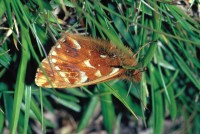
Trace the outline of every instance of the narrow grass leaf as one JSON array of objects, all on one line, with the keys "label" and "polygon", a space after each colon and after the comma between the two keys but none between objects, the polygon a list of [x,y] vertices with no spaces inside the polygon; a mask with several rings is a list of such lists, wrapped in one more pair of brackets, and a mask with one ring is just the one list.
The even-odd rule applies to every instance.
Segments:
[{"label": "narrow grass leaf", "polygon": [[[115,94],[116,91],[119,95],[119,98],[123,98],[123,99],[131,109],[137,116],[141,116],[142,115],[141,111],[141,107],[140,107],[139,103],[136,102],[141,99],[140,96],[141,98],[139,91],[138,93],[139,87],[139,86],[134,83],[132,84],[131,82],[130,84],[117,82],[117,84],[114,84],[110,86],[113,90],[113,92],[111,89],[111,93],[114,94]],[[133,95],[137,98],[136,101],[132,98],[132,94]],[[130,95],[129,92],[129,88],[130,90]],[[125,104],[122,101],[123,105]],[[130,86],[127,86],[128,85]]]},{"label": "narrow grass leaf", "polygon": [[28,29],[22,28],[22,42],[23,46],[21,59],[17,75],[17,79],[15,89],[14,100],[13,109],[16,111],[12,113],[12,119],[11,130],[11,134],[15,134],[17,127],[19,117],[20,109],[24,92],[25,85],[25,81],[26,71],[24,71],[27,67],[27,63],[29,60],[30,56],[28,46],[27,38],[29,38]]},{"label": "narrow grass leaf", "polygon": [[[132,46],[135,46],[135,44],[129,31],[129,30],[121,18],[122,17],[119,17],[113,14],[111,14],[111,18],[112,18],[114,24],[118,31],[126,41],[126,42]],[[108,7],[112,10],[115,11],[115,9],[113,5],[109,4],[108,3]]]},{"label": "narrow grass leaf", "polygon": [[0,13],[0,17],[1,19],[3,15],[6,11],[6,7],[3,0],[1,0],[0,3],[0,10],[1,8]]},{"label": "narrow grass leaf", "polygon": [[114,107],[111,95],[109,94],[105,94],[106,93],[110,91],[108,88],[109,87],[104,86],[103,84],[99,84],[98,91],[99,89],[100,94],[104,94],[103,95],[100,96],[101,106],[101,107],[103,118],[104,125],[108,132],[108,133],[112,133],[113,128],[115,123],[116,118],[115,113]]},{"label": "narrow grass leaf", "polygon": [[140,86],[141,92],[140,90],[141,94],[141,102],[142,100],[141,105],[142,118],[145,126],[147,127],[146,117],[145,114],[145,110],[147,107],[148,101],[147,100],[149,96],[149,92],[147,86],[146,78],[146,74],[144,72],[142,75],[142,78]]},{"label": "narrow grass leaf", "polygon": [[200,79],[197,74],[197,76],[194,75],[196,74],[193,74],[193,71],[192,73],[191,68],[189,68],[181,58],[181,56],[180,58],[177,54],[177,57],[175,59],[179,65],[179,66],[188,77],[199,90],[200,90]]},{"label": "narrow grass leaf", "polygon": [[[159,84],[158,84],[156,79],[156,75],[157,75],[159,74],[155,74],[155,70],[153,66],[151,64],[150,67],[150,74],[154,74],[155,75],[150,75],[151,90],[152,98],[153,112],[152,110],[153,118],[153,132],[156,134],[161,134],[163,131],[164,116],[163,105],[162,95],[160,91],[159,93],[158,87],[159,89]],[[158,75],[157,77],[159,77]]]},{"label": "narrow grass leaf", "polygon": [[168,87],[168,92],[170,100],[170,104],[168,101],[168,109],[169,109],[172,120],[175,120],[176,119],[177,111],[177,107],[175,98],[174,93],[174,91],[172,87]]},{"label": "narrow grass leaf", "polygon": [[87,107],[84,111],[83,116],[82,116],[80,121],[79,123],[76,132],[77,130],[77,133],[81,132],[82,130],[86,128],[93,115],[99,101],[99,97],[98,96],[94,96],[92,97],[91,98],[91,99],[88,105],[87,106]]},{"label": "narrow grass leaf", "polygon": [[4,124],[5,118],[3,117],[5,117],[4,113],[0,110],[0,133],[3,133]]},{"label": "narrow grass leaf", "polygon": [[115,125],[116,125],[115,129],[113,131],[114,134],[120,134],[121,130],[122,132],[121,127],[122,117],[122,113],[119,113],[117,117]]},{"label": "narrow grass leaf", "polygon": [[53,113],[54,111],[54,109],[51,103],[47,98],[46,96],[43,96],[44,107]]},{"label": "narrow grass leaf", "polygon": [[66,89],[66,93],[73,96],[82,97],[87,97],[87,94],[81,90],[77,88],[69,88],[71,89]]},{"label": "narrow grass leaf", "polygon": [[[41,111],[38,107],[36,101],[35,102],[34,98],[32,98],[31,101],[30,105],[31,109],[36,117],[40,122],[42,124],[42,115]],[[48,125],[46,123],[46,122],[42,125]],[[46,127],[45,126],[45,128],[46,128]]]},{"label": "narrow grass leaf", "polygon": [[[13,24],[13,20],[12,16],[11,5],[10,7],[11,0],[7,0],[7,1],[2,0],[0,1],[5,3],[1,5],[3,6],[4,4],[5,6],[6,11],[5,9],[7,17],[9,26],[10,28]],[[3,9],[2,7],[1,9]],[[3,13],[3,10],[2,11]]]},{"label": "narrow grass leaf", "polygon": [[132,108],[127,101],[126,97],[121,96],[119,92],[118,94],[118,90],[115,89],[110,86],[111,85],[105,84],[105,86],[109,87],[106,89],[109,89],[112,94],[120,101],[121,101],[124,106],[129,110],[134,117],[138,119],[138,118]]},{"label": "narrow grass leaf", "polygon": [[41,116],[42,121],[41,119],[42,123],[41,121],[42,125],[42,129],[45,134],[46,132],[46,127],[45,129],[46,124],[45,126],[44,122],[45,124],[44,119],[43,104],[43,100],[42,89],[40,87],[40,105],[41,103],[40,107],[42,118]]},{"label": "narrow grass leaf", "polygon": [[24,97],[25,95],[25,112],[24,127],[23,134],[26,134],[28,129],[29,119],[30,108],[31,96],[31,86],[28,87],[27,85],[25,91]]},{"label": "narrow grass leaf", "polygon": [[68,108],[71,108],[69,109],[73,110],[77,112],[80,112],[81,108],[80,105],[79,105],[74,102],[69,101],[59,98],[56,97],[52,95],[50,96],[57,102]]},{"label": "narrow grass leaf", "polygon": [[11,94],[5,94],[7,93],[3,94],[4,105],[5,111],[5,116],[6,116],[8,121],[8,125],[9,129],[11,128],[12,120],[13,106],[13,100],[12,96],[9,95]]},{"label": "narrow grass leaf", "polygon": [[165,94],[169,103],[171,103],[171,101],[169,97],[168,90],[166,86],[163,74],[159,65],[158,64],[158,68],[160,76],[162,83],[162,85],[164,89]]},{"label": "narrow grass leaf", "polygon": [[6,68],[8,68],[8,66],[9,66],[11,61],[11,57],[9,56],[8,51],[6,51],[2,48],[0,46],[0,64]]}]

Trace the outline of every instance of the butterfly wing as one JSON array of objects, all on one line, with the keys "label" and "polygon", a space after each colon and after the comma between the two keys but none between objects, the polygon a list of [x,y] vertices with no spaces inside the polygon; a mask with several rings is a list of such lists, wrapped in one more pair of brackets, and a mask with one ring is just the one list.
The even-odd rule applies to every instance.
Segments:
[{"label": "butterfly wing", "polygon": [[[50,88],[52,87],[57,88],[67,88],[76,87],[94,84],[116,78],[117,77],[125,72],[125,70],[121,68],[118,68],[120,64],[120,59],[115,55],[109,55],[105,53],[105,49],[112,49],[114,47],[108,42],[97,41],[90,38],[81,38],[80,40],[78,36],[70,35],[68,34],[59,40],[56,44],[51,50],[47,58],[45,58],[41,63],[43,69],[44,67],[44,71],[41,70],[41,68],[38,68],[35,80],[36,85],[43,87]],[[110,44],[105,48],[101,44]],[[90,40],[89,43],[84,40]]]}]

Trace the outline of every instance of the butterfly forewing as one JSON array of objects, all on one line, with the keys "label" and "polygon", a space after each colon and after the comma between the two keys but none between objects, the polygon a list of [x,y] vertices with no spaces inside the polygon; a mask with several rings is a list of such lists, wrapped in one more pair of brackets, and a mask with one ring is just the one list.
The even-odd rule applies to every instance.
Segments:
[{"label": "butterfly forewing", "polygon": [[[87,85],[95,84],[99,82],[103,82],[108,80],[113,79],[119,76],[125,72],[125,70],[117,67],[120,66],[121,62],[119,57],[113,53],[108,53],[110,54],[105,53],[105,49],[114,49],[112,45],[104,47],[102,44],[110,44],[107,42],[100,42],[87,37],[85,38],[79,38],[79,36],[68,34],[61,38],[51,50],[48,57],[41,62],[42,67],[43,67],[45,72],[38,68],[36,77],[35,81],[38,86],[50,88],[52,87],[57,88],[77,87]],[[132,64],[134,63],[129,63]]]}]

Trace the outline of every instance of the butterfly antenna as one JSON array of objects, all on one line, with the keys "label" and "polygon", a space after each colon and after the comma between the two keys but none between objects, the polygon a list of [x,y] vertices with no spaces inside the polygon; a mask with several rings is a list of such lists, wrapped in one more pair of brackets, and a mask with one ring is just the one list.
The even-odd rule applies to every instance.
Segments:
[{"label": "butterfly antenna", "polygon": [[53,73],[54,76],[53,66],[52,68],[52,66],[48,56],[46,52],[46,51],[43,46],[41,46],[47,60]]},{"label": "butterfly antenna", "polygon": [[132,86],[132,82],[131,82],[127,93],[126,98],[127,98],[130,92]]},{"label": "butterfly antenna", "polygon": [[141,70],[140,70],[135,74],[133,75],[136,75],[143,72],[147,71],[147,67],[145,67]]},{"label": "butterfly antenna", "polygon": [[139,48],[139,49],[133,56],[134,58],[137,54],[138,55],[139,52],[145,47],[154,42],[157,42],[157,39],[156,41],[152,41],[145,44]]}]

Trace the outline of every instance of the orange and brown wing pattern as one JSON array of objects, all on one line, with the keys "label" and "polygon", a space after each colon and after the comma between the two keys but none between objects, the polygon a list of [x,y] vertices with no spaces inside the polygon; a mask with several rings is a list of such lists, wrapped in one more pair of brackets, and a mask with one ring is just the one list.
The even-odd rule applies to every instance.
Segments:
[{"label": "orange and brown wing pattern", "polygon": [[[51,49],[51,50],[47,58],[46,58],[41,62],[42,68],[43,66],[45,72],[38,68],[35,80],[36,85],[43,87],[52,88],[50,87],[59,88],[77,87],[81,86],[94,84],[116,78],[123,74],[126,71],[120,67],[123,63],[122,59],[117,55],[115,51],[116,47],[108,42],[99,40],[95,40],[91,38],[87,37],[80,38],[80,36],[68,34],[57,41],[56,45]],[[136,63],[130,62],[131,66]],[[50,61],[51,67],[49,64]],[[105,45],[110,44],[107,46]]]}]

